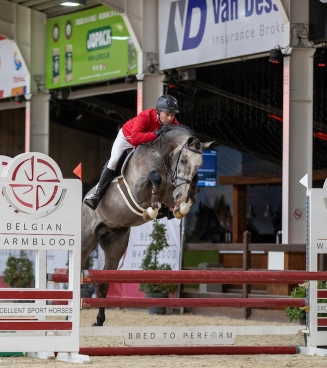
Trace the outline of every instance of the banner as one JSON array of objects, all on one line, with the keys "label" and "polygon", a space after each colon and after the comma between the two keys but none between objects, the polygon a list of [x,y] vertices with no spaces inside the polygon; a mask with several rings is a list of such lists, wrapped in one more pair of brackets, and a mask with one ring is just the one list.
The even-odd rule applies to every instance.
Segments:
[{"label": "banner", "polygon": [[13,41],[1,38],[0,41],[0,99],[29,93],[30,80],[30,76],[29,71],[24,61],[17,44]]},{"label": "banner", "polygon": [[277,7],[271,0],[159,0],[159,41],[160,69],[163,70],[208,62],[258,53],[266,52],[279,45],[285,47],[284,34],[285,29]]},{"label": "banner", "polygon": [[105,6],[100,6],[94,8],[48,20],[46,30],[46,88],[50,89],[106,80],[137,73],[137,61],[138,55],[131,36],[121,15],[115,11]]},{"label": "banner", "polygon": [[[120,262],[118,269],[129,270],[141,270],[141,263],[144,256],[144,252],[152,239],[150,235],[153,230],[153,225],[152,221],[139,226],[131,228],[131,232],[128,247],[126,252]],[[169,220],[165,218],[158,221],[166,225],[166,236],[169,247],[161,251],[159,255],[159,263],[169,264],[173,270],[179,270],[180,266],[179,264],[180,256],[180,220],[175,219]]]}]

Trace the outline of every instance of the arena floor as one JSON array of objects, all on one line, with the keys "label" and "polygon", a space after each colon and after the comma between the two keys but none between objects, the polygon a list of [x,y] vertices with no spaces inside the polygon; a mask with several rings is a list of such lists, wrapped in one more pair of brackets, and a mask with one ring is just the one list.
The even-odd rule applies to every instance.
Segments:
[{"label": "arena floor", "polygon": [[[110,367],[119,368],[164,368],[171,367],[176,368],[180,367],[203,368],[211,367],[228,368],[247,368],[262,367],[269,368],[276,367],[281,368],[285,367],[307,368],[311,367],[318,368],[325,368],[327,363],[327,357],[309,356],[295,354],[293,355],[239,355],[230,356],[224,355],[172,356],[155,356],[91,357],[91,367],[98,368]],[[106,309],[107,319],[105,325],[122,326],[200,326],[268,325],[286,325],[281,323],[253,321],[249,320],[245,321],[234,319],[203,316],[187,314],[151,315],[145,310]],[[237,336],[235,345],[292,345],[304,346],[303,333],[297,335],[267,336]],[[64,367],[69,368],[78,366],[78,364],[61,362],[53,360],[43,360],[21,357],[11,357],[9,358],[1,358],[1,366],[5,367],[58,368]],[[123,338],[115,337],[81,337],[81,347],[95,346],[123,346]],[[95,319],[98,310],[82,310],[81,317],[81,326],[91,326]]]}]

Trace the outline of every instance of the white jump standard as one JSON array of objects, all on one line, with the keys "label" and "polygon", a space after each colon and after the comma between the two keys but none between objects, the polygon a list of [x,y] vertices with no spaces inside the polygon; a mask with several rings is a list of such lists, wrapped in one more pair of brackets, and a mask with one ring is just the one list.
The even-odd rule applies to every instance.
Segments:
[{"label": "white jump standard", "polygon": [[[81,205],[82,189],[80,180],[64,179],[58,166],[49,156],[39,153],[25,153],[11,159],[1,156],[2,160],[7,160],[7,164],[0,178],[0,186],[3,193],[0,197],[0,249],[34,250],[36,254],[35,271],[35,288],[29,289],[0,289],[0,299],[7,302],[1,303],[0,314],[0,331],[10,331],[10,333],[0,333],[1,352],[8,352],[16,351],[18,347],[30,356],[45,358],[54,357],[54,353],[59,352],[56,359],[77,362],[89,362],[89,356],[79,355],[80,301],[81,217]],[[47,289],[46,270],[46,254],[47,250],[67,250],[69,265],[68,290],[55,290]],[[49,305],[46,301],[60,301],[62,305]],[[68,317],[55,320],[46,320],[50,317]],[[29,300],[34,303],[15,302]]]}]

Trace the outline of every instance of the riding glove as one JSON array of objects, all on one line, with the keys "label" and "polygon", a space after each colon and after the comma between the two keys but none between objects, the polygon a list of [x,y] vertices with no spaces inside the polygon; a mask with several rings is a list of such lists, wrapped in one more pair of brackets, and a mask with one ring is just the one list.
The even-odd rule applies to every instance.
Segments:
[{"label": "riding glove", "polygon": [[164,133],[165,133],[170,130],[170,126],[166,125],[163,126],[157,130],[154,131],[154,135],[155,133],[158,137],[159,136]]}]

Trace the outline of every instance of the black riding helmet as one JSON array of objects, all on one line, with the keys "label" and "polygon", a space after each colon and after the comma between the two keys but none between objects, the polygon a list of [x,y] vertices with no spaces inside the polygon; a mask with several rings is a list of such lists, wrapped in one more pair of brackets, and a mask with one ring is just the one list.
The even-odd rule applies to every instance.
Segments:
[{"label": "black riding helmet", "polygon": [[179,112],[178,107],[178,103],[175,97],[174,97],[170,95],[164,95],[158,98],[156,105],[156,109],[159,111],[162,111],[170,113],[177,113]]}]

